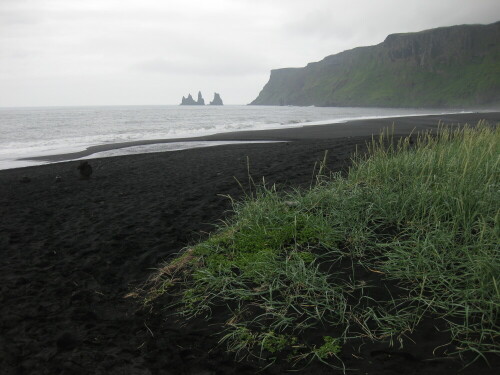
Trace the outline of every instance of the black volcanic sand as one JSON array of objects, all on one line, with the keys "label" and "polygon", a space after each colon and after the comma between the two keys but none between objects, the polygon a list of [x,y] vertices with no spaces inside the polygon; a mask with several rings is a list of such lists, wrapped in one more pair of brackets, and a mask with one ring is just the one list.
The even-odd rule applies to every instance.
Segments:
[{"label": "black volcanic sand", "polygon": [[[137,300],[123,297],[143,282],[157,265],[191,243],[204,237],[231,207],[226,195],[241,197],[243,192],[236,179],[247,187],[247,156],[250,161],[250,172],[256,181],[265,176],[266,182],[289,186],[309,187],[315,163],[328,151],[328,166],[332,171],[347,170],[351,154],[357,146],[362,148],[372,131],[378,134],[380,127],[396,122],[396,134],[406,134],[416,127],[420,129],[436,128],[439,116],[355,122],[348,124],[263,132],[224,134],[218,138],[235,139],[287,139],[291,142],[268,144],[244,144],[162,153],[90,160],[94,172],[90,180],[79,180],[76,161],[42,166],[0,171],[0,250],[0,374],[255,374],[262,364],[235,361],[233,356],[216,347],[218,329],[199,320],[183,326],[173,318],[143,310]],[[346,366],[358,374],[455,374],[464,367],[459,361],[432,357],[432,348],[446,342],[446,335],[435,333],[434,322],[426,321],[403,349],[389,347],[387,343],[365,343],[356,354],[345,358]],[[493,123],[500,122],[500,113],[441,116],[452,123],[474,123],[484,118]],[[481,360],[464,369],[463,374],[493,374],[495,366],[499,366],[498,357],[492,357],[489,367]],[[332,374],[327,366],[316,364],[298,373]],[[276,374],[285,372],[284,366],[277,365],[261,373]],[[21,182],[25,176],[30,182]]]}]

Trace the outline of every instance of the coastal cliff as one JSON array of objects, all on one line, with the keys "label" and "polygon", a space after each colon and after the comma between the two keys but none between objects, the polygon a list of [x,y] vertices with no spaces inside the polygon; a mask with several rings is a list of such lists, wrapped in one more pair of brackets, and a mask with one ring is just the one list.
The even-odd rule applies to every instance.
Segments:
[{"label": "coastal cliff", "polygon": [[327,57],[318,62],[311,63],[302,68],[290,68],[271,70],[271,78],[251,105],[348,106],[416,107],[449,107],[495,105],[500,104],[500,22],[488,25],[465,25],[446,27],[411,33],[389,35],[382,43],[374,46],[360,47]]}]

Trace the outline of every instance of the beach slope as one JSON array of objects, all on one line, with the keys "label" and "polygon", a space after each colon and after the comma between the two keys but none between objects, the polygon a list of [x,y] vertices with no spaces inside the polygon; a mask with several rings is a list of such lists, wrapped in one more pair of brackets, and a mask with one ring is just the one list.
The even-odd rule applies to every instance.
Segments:
[{"label": "beach slope", "polygon": [[[327,168],[332,171],[347,171],[352,153],[357,149],[362,150],[373,134],[395,123],[395,133],[401,135],[420,130],[436,129],[440,120],[452,124],[476,123],[483,118],[494,124],[500,122],[500,112],[362,121],[349,123],[263,132],[231,133],[203,138],[207,140],[280,140],[284,143],[244,144],[152,154],[127,156],[90,160],[94,172],[89,180],[80,180],[77,161],[0,171],[0,318],[0,366],[3,374],[255,374],[260,365],[252,362],[237,362],[217,344],[216,332],[201,319],[184,326],[163,311],[161,315],[144,309],[138,300],[128,296],[136,287],[142,284],[159,264],[214,229],[215,224],[230,214],[231,205],[227,195],[237,199],[250,190],[249,175],[255,180],[283,186],[308,187],[312,182],[315,163],[322,160],[327,150]],[[429,347],[440,338],[421,336],[424,345],[412,345],[410,356],[401,351],[388,352],[374,344],[361,348],[359,358],[352,361],[361,374],[456,374],[464,366],[460,361],[428,357]],[[498,357],[488,365],[480,360],[463,370],[463,374],[493,374]],[[302,373],[331,373],[331,369],[319,364]],[[285,370],[278,366],[269,368],[261,373],[277,374]]]}]

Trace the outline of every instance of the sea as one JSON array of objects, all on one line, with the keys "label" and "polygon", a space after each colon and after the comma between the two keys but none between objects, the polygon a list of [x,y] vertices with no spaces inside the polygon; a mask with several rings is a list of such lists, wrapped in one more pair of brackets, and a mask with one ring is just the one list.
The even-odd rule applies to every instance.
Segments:
[{"label": "sea", "polygon": [[[80,151],[92,146],[135,141],[186,138],[229,132],[276,129],[345,122],[351,120],[450,113],[449,110],[429,109],[356,108],[342,107],[247,106],[243,105],[208,106],[159,106],[104,106],[0,108],[0,169],[17,168],[47,163],[42,161],[20,160],[31,157],[62,154]],[[214,146],[225,142],[175,142],[171,143],[122,148],[91,156],[101,157],[140,153],[177,150],[189,148]]]}]

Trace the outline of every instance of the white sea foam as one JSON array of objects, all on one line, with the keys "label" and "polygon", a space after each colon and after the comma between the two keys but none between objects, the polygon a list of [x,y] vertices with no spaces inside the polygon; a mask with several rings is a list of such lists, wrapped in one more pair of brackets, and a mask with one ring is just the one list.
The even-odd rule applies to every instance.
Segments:
[{"label": "white sea foam", "polygon": [[[58,107],[36,108],[0,108],[0,169],[42,164],[42,162],[16,161],[22,158],[82,151],[91,146],[133,141],[186,138],[227,132],[261,130],[345,122],[350,120],[447,113],[442,110],[433,110],[361,108],[311,107],[234,106],[213,107],[163,106],[110,106],[108,107]],[[130,148],[114,150],[114,155],[120,155],[131,152]],[[152,145],[145,148],[134,148],[138,153],[150,150]]]},{"label": "white sea foam", "polygon": [[276,143],[280,141],[192,141],[188,142],[179,142],[163,143],[143,145],[134,146],[114,149],[95,153],[87,157],[81,158],[79,159],[103,158],[117,156],[137,154],[142,154],[160,152],[176,151],[188,149],[210,147],[225,145],[238,144],[269,143]]}]

